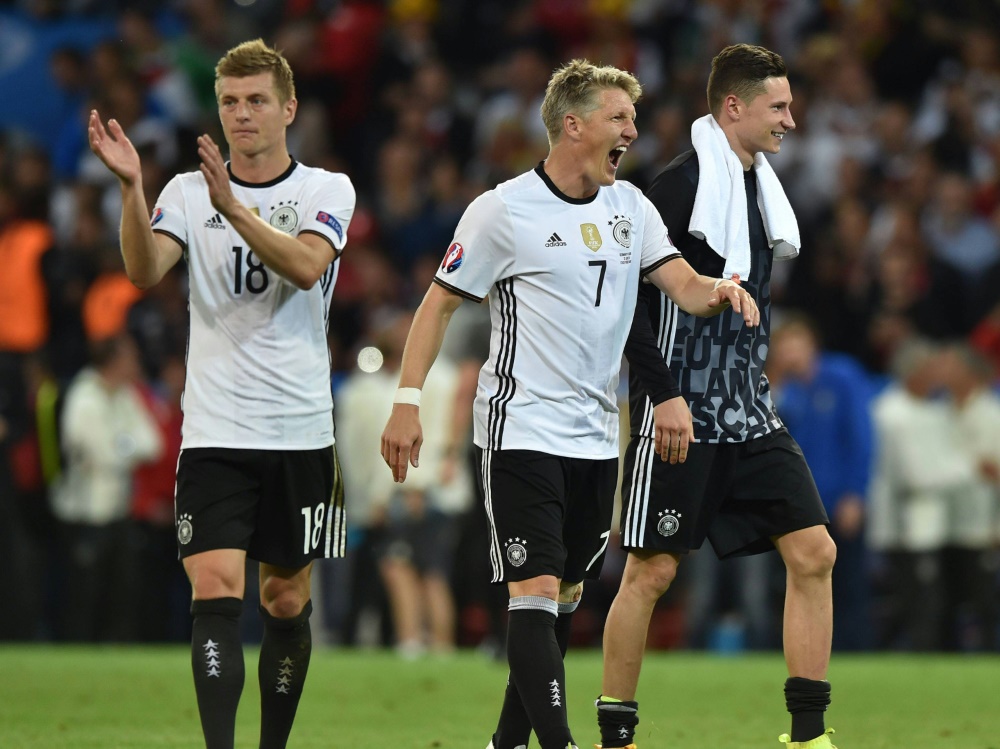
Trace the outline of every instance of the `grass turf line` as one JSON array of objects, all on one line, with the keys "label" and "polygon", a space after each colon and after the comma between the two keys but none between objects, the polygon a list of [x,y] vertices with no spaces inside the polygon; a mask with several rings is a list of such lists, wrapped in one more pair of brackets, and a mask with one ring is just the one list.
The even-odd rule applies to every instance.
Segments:
[{"label": "grass turf line", "polygon": [[[202,746],[187,647],[93,647],[0,645],[0,746],[4,749],[196,749]],[[468,651],[449,658],[403,662],[389,652],[319,649],[314,652],[307,685],[288,749],[337,749],[342,746],[381,749],[479,749],[486,744],[495,725],[506,677],[506,667]],[[830,671],[834,701],[826,719],[837,729],[836,743],[843,749],[1000,749],[1000,656],[920,656],[885,655],[835,656]],[[782,695],[785,667],[779,654],[735,657],[658,652],[647,655],[640,686],[641,721],[636,738],[641,749],[708,747],[719,749],[779,748],[776,736],[789,728]],[[598,739],[592,701],[600,690],[600,652],[574,649],[567,660],[570,723],[581,748]],[[247,680],[238,718],[236,748],[255,749],[259,716],[255,650],[247,648]]]}]

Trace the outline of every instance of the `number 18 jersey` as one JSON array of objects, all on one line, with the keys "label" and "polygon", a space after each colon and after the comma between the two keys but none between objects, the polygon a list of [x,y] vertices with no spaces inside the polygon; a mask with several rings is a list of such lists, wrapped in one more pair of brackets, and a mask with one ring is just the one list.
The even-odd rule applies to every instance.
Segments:
[{"label": "number 18 jersey", "polygon": [[294,236],[314,233],[329,241],[337,256],[311,290],[302,290],[263,265],[248,245],[212,205],[204,177],[199,171],[178,175],[167,184],[159,198],[151,219],[153,231],[167,234],[181,243],[188,266],[190,327],[183,406],[183,447],[301,450],[324,448],[334,443],[329,351],[326,337],[329,308],[355,200],[355,190],[346,176],[292,162],[288,170],[275,180],[257,185],[229,177],[235,198],[277,229]]},{"label": "number 18 jersey", "polygon": [[671,243],[662,220],[652,204],[631,183],[617,182],[586,199],[573,199],[561,193],[540,166],[481,195],[468,208],[457,227],[454,240],[434,278],[437,284],[477,302],[489,295],[492,328],[489,359],[481,371],[474,409],[474,444],[485,449],[527,449],[567,457],[602,459],[618,457],[619,418],[616,392],[624,345],[632,320],[640,277],[679,254]]}]

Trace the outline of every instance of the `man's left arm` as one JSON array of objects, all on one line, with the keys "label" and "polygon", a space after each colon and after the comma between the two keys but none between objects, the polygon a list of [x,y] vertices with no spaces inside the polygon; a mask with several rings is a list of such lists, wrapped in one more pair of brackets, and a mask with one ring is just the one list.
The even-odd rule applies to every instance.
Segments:
[{"label": "man's left arm", "polygon": [[645,276],[680,307],[690,314],[705,317],[718,315],[731,305],[736,313],[741,315],[748,326],[758,326],[760,319],[759,311],[753,297],[738,284],[730,280],[712,278],[698,274],[685,259],[679,258],[656,267]]}]

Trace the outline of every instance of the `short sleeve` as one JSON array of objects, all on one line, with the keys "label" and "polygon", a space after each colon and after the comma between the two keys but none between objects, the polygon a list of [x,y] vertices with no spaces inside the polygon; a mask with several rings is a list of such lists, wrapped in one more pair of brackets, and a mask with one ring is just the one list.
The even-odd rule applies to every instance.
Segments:
[{"label": "short sleeve", "polygon": [[477,302],[485,298],[496,281],[509,275],[513,266],[515,244],[512,221],[506,206],[495,189],[482,194],[468,206],[458,225],[454,237],[434,278],[436,283],[460,295]]},{"label": "short sleeve", "polygon": [[642,204],[644,215],[644,230],[642,238],[641,257],[640,267],[644,275],[648,273],[661,265],[679,252],[669,237],[668,231],[659,213],[655,207],[647,198],[643,197]]},{"label": "short sleeve", "polygon": [[316,184],[308,192],[307,203],[303,212],[304,218],[298,233],[310,233],[317,234],[328,240],[339,254],[343,249],[346,243],[348,228],[354,212],[356,203],[356,191],[347,175],[336,173],[322,172],[320,177],[313,178]]},{"label": "short sleeve", "polygon": [[173,238],[183,247],[187,247],[188,241],[188,233],[186,217],[184,196],[181,182],[183,175],[177,175],[168,182],[158,198],[150,219],[152,231],[165,234]]}]

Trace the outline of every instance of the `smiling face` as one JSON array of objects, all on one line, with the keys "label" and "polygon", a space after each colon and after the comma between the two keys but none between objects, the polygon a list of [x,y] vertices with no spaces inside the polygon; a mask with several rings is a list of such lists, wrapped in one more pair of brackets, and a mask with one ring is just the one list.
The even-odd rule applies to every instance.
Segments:
[{"label": "smiling face", "polygon": [[739,114],[734,126],[730,143],[746,169],[750,166],[756,153],[779,153],[782,140],[787,132],[796,127],[790,109],[792,98],[787,78],[770,77],[763,81],[764,91],[747,103],[733,95],[727,97],[726,105],[730,111]]},{"label": "smiling face", "polygon": [[635,108],[627,92],[619,88],[608,88],[601,91],[598,96],[598,107],[581,118],[580,128],[581,142],[585,147],[585,156],[581,165],[586,181],[593,184],[594,188],[613,185],[622,157],[630,145],[639,136],[635,127]]},{"label": "smiling face", "polygon": [[218,97],[220,121],[233,158],[255,159],[275,155],[282,157],[286,155],[285,133],[294,118],[297,103],[294,98],[282,103],[276,90],[273,73],[267,72],[243,77],[221,77],[218,82]]}]

